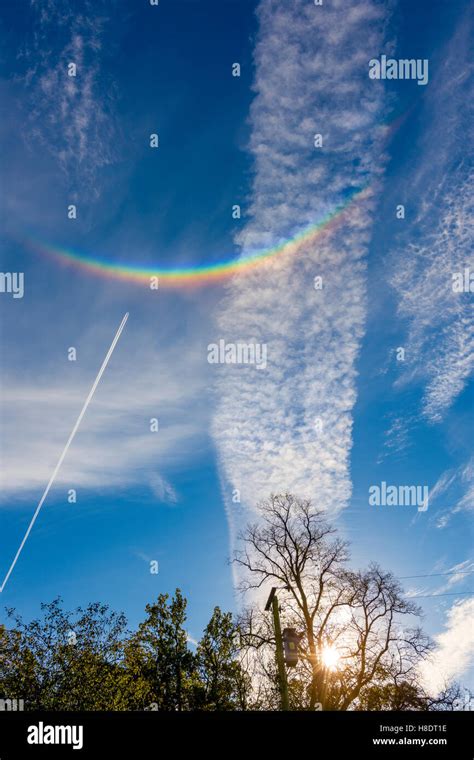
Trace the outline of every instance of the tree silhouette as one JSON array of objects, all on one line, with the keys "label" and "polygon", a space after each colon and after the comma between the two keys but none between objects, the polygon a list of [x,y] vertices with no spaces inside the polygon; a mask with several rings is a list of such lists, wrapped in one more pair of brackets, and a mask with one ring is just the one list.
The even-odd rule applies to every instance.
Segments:
[{"label": "tree silhouette", "polygon": [[[300,632],[300,663],[289,676],[290,695],[293,707],[303,709],[345,710],[394,705],[394,709],[426,709],[436,702],[421,687],[418,671],[419,663],[429,654],[433,645],[418,625],[420,610],[414,603],[404,598],[402,588],[393,575],[372,563],[366,571],[354,572],[347,568],[349,556],[347,543],[341,540],[322,512],[314,509],[310,501],[286,493],[272,496],[258,505],[258,519],[241,533],[242,548],[235,553],[234,560],[242,570],[241,590],[259,601],[243,613],[241,623],[246,648],[259,651],[256,661],[260,677],[271,677],[274,653],[273,627],[268,614],[261,612],[263,599],[273,585],[281,589],[283,623]],[[269,689],[268,700],[274,704],[274,690]]]}]

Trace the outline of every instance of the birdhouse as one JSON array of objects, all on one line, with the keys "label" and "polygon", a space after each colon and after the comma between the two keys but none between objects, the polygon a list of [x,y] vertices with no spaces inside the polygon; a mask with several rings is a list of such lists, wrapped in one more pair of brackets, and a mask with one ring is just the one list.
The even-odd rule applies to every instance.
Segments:
[{"label": "birdhouse", "polygon": [[300,637],[299,637],[294,628],[285,628],[282,633],[282,639],[283,643],[285,664],[289,667],[296,667],[298,660],[298,646]]}]

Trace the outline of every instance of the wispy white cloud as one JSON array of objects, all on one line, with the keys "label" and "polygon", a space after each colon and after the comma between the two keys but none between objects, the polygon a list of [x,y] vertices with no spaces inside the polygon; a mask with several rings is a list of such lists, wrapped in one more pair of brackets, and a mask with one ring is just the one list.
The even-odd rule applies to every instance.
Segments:
[{"label": "wispy white cloud", "polygon": [[158,499],[161,502],[172,504],[176,503],[178,500],[178,496],[176,491],[171,484],[163,476],[158,473],[153,473],[150,479],[150,483],[153,493]]},{"label": "wispy white cloud", "polygon": [[[275,244],[334,209],[353,189],[371,187],[365,199],[353,204],[340,227],[310,243],[303,244],[292,258],[268,263],[243,279],[236,278],[229,288],[216,328],[217,337],[268,344],[268,369],[257,372],[254,367],[216,366],[218,402],[212,425],[227,495],[239,488],[242,504],[248,507],[272,491],[287,489],[314,497],[315,505],[338,510],[346,504],[351,492],[349,459],[352,437],[352,411],[356,396],[356,361],[364,328],[366,297],[365,255],[370,235],[373,196],[383,169],[383,87],[368,78],[367,65],[372,53],[381,50],[388,7],[366,0],[350,10],[343,1],[317,7],[301,0],[291,3],[262,0],[258,10],[260,30],[255,52],[257,93],[251,111],[251,150],[255,168],[249,221],[238,240],[244,254],[254,249]],[[239,506],[227,499],[231,525],[239,520]],[[315,148],[313,140],[316,133],[323,135],[323,148]],[[314,290],[314,276],[323,277],[323,290]]]},{"label": "wispy white cloud", "polygon": [[[474,562],[468,559],[451,566],[449,566],[442,562],[436,564],[433,568],[430,574],[422,575],[423,582],[419,581],[416,585],[411,584],[406,593],[407,597],[413,598],[426,595],[432,596],[441,595],[447,592],[451,592],[453,588],[461,584],[470,584],[470,577],[474,570]],[[431,582],[434,581],[435,585]]]},{"label": "wispy white cloud", "polygon": [[456,473],[451,471],[447,471],[442,474],[433,487],[430,491],[430,502],[432,507],[437,498],[445,493],[453,483],[456,478]]},{"label": "wispy white cloud", "polygon": [[[205,394],[205,369],[201,350],[177,343],[159,349],[152,349],[149,333],[139,336],[130,325],[130,334],[123,334],[57,477],[55,488],[122,489],[133,486],[147,486],[159,502],[176,503],[178,495],[165,475],[194,454],[196,445],[206,427],[202,402]],[[42,492],[58,459],[88,392],[108,346],[107,340],[103,346],[92,330],[87,332],[77,363],[63,361],[60,368],[51,358],[36,367],[34,378],[21,379],[16,372],[3,372],[1,412],[2,448],[1,496],[2,507],[6,508]],[[151,431],[154,419],[158,419],[158,432]]]},{"label": "wispy white cloud", "polygon": [[[117,140],[116,125],[112,116],[114,84],[104,73],[102,66],[104,54],[104,34],[107,28],[107,15],[113,11],[109,3],[82,0],[76,4],[61,0],[41,2],[31,0],[33,19],[33,38],[26,41],[18,56],[24,67],[23,82],[25,86],[24,104],[27,111],[25,135],[28,143],[40,144],[56,157],[72,188],[79,184],[90,193],[98,194],[97,171],[114,160]],[[68,66],[71,62],[77,66],[76,76],[68,76]]]},{"label": "wispy white cloud", "polygon": [[445,528],[451,520],[454,515],[464,511],[469,511],[474,509],[474,457],[465,464],[461,466],[456,470],[447,472],[441,477],[440,481],[446,481],[442,492],[447,491],[453,485],[457,487],[457,496],[451,496],[449,506],[436,515],[436,526],[439,528]]},{"label": "wispy white cloud", "polygon": [[197,639],[195,638],[188,632],[187,635],[187,642],[191,644],[195,647],[197,647],[199,643]]},{"label": "wispy white cloud", "polygon": [[444,630],[435,637],[435,649],[431,657],[420,665],[420,673],[425,687],[432,693],[440,693],[443,688],[454,680],[462,679],[472,664],[472,660],[474,649],[474,639],[472,633],[472,623],[474,615],[474,598],[455,603],[448,611]]},{"label": "wispy white cloud", "polygon": [[461,583],[465,583],[470,581],[470,576],[474,570],[474,562],[469,559],[452,566],[447,572],[446,582],[436,589],[434,593],[440,594],[448,592],[454,587]]},{"label": "wispy white cloud", "polygon": [[410,413],[406,410],[403,416],[393,415],[390,420],[390,426],[385,432],[383,446],[379,455],[377,462],[380,463],[389,456],[400,454],[404,456],[413,444],[410,434],[413,425],[416,419],[416,415]]},{"label": "wispy white cloud", "polygon": [[468,13],[449,43],[425,95],[424,120],[427,125],[420,141],[418,157],[413,163],[410,176],[404,178],[404,185],[411,188],[410,209],[415,209],[415,220],[400,239],[400,248],[389,264],[393,268],[391,279],[397,294],[399,315],[408,322],[406,371],[397,382],[401,384],[417,380],[424,386],[422,409],[424,415],[430,422],[439,422],[466,385],[474,367],[474,319],[471,293],[457,293],[453,291],[453,273],[462,273],[467,268],[474,272],[473,244],[474,238],[474,174],[464,157],[466,143],[472,140],[474,119],[473,107],[472,68],[468,63],[472,18]]}]

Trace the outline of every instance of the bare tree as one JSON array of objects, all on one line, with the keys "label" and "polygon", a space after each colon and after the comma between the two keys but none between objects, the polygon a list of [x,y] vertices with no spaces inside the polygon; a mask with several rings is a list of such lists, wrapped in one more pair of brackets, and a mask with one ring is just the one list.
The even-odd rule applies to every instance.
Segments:
[{"label": "bare tree", "polygon": [[[418,626],[406,627],[401,624],[420,615],[419,607],[404,598],[401,587],[395,578],[373,564],[365,572],[351,572],[347,567],[349,556],[347,543],[338,538],[336,530],[329,525],[323,512],[314,509],[310,501],[286,493],[272,496],[258,506],[259,519],[241,533],[242,549],[236,552],[234,560],[242,571],[241,590],[246,593],[275,586],[287,588],[282,593],[284,623],[296,628],[301,635],[300,648],[301,662],[291,675],[290,682],[293,704],[299,707],[345,710],[356,709],[372,699],[398,695],[408,701],[412,698],[411,709],[427,707],[427,699],[418,682],[418,663],[430,652],[430,642]],[[270,654],[274,644],[271,623],[267,616],[254,607],[243,614],[244,645],[258,651],[262,671],[271,676],[273,660]]]}]

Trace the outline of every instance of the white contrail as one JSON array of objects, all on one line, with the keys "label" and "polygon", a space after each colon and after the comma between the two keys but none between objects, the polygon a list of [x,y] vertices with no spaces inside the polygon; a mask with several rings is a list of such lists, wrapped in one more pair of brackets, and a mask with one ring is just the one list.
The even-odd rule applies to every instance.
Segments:
[{"label": "white contrail", "polygon": [[125,325],[129,315],[128,311],[123,318],[115,336],[99,371],[91,388],[69,437],[37,507],[17,552],[0,588],[0,593],[2,592],[17,562],[40,511],[57,475],[89,404],[104,372]]}]

